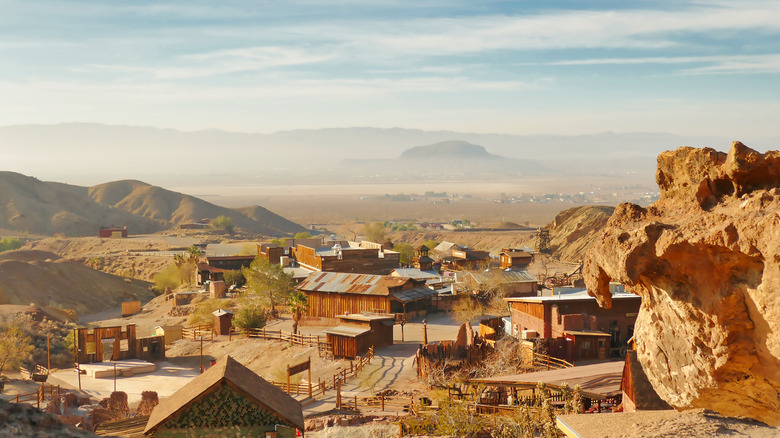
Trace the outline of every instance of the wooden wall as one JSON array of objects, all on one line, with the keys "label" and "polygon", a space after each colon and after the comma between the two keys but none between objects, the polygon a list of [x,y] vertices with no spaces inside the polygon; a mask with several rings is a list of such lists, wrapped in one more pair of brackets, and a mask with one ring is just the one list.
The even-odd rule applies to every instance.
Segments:
[{"label": "wooden wall", "polygon": [[308,297],[309,308],[307,316],[333,318],[346,312],[353,313],[369,312],[376,309],[381,309],[390,314],[390,304],[388,296],[380,296],[374,295],[330,293],[307,291],[303,291]]},{"label": "wooden wall", "polygon": [[141,301],[129,301],[127,302],[122,302],[121,307],[122,317],[136,314],[141,312]]},{"label": "wooden wall", "polygon": [[332,343],[333,347],[333,353],[334,357],[342,357],[352,359],[358,356],[361,356],[367,353],[370,345],[368,333],[354,337],[336,335],[329,333],[327,335],[327,342]]},{"label": "wooden wall", "polygon": [[[139,359],[153,361],[165,359],[164,336],[155,336],[144,338],[136,338],[136,325],[130,323],[123,332],[121,326],[109,327],[97,327],[93,329],[85,328],[77,329],[76,336],[78,350],[76,358],[77,363],[86,363],[103,362],[104,344],[102,340],[112,339],[113,352],[110,360]],[[123,345],[122,341],[126,341]]]}]

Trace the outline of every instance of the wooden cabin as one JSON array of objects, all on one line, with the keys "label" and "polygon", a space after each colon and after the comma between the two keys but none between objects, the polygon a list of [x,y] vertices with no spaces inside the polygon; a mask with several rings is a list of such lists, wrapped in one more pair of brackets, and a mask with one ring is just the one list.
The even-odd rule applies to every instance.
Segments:
[{"label": "wooden cabin", "polygon": [[367,353],[370,347],[379,348],[393,344],[393,327],[395,319],[393,315],[350,314],[337,316],[340,321],[338,326],[324,330],[327,336],[327,341],[333,345],[333,353],[335,357],[343,357],[352,359]]},{"label": "wooden cabin", "polygon": [[424,285],[426,280],[384,275],[355,274],[328,272],[321,272],[312,274],[296,287],[307,295],[309,304],[308,317],[335,318],[341,315],[367,313],[402,314],[408,319],[426,314],[431,305],[431,298],[436,292]]}]

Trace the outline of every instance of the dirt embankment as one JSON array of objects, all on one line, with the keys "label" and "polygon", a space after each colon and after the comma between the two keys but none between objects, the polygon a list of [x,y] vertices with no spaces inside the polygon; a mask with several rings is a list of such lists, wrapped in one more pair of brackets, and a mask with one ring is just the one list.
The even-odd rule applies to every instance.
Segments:
[{"label": "dirt embankment", "polygon": [[49,238],[26,244],[23,249],[37,250],[50,252],[109,274],[137,279],[151,282],[154,275],[173,262],[172,258],[166,257],[135,255],[136,253],[146,251],[163,251],[171,249],[170,245],[162,240],[152,239],[104,239],[96,237],[84,237],[82,238]]},{"label": "dirt embankment", "polygon": [[26,305],[34,303],[42,307],[49,307],[59,309],[73,309],[78,314],[92,313],[112,308],[118,308],[124,300],[148,300],[154,295],[149,289],[150,283],[140,280],[108,274],[91,268],[75,260],[60,257],[56,254],[43,251],[16,250],[4,253],[0,259],[0,304]]}]

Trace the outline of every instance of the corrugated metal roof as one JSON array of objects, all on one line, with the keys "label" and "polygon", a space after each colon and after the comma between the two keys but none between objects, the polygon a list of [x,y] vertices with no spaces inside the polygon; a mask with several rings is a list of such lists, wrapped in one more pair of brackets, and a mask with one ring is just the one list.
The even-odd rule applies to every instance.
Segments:
[{"label": "corrugated metal roof", "polygon": [[437,292],[429,288],[425,287],[419,287],[417,288],[407,289],[394,292],[391,295],[392,298],[397,299],[403,302],[408,302],[431,296],[437,294]]},{"label": "corrugated metal roof", "polygon": [[494,271],[480,272],[470,272],[466,274],[473,276],[476,281],[481,284],[491,281],[496,276],[500,276],[503,283],[515,283],[538,282],[538,280],[529,272],[525,270],[492,270]]},{"label": "corrugated metal roof", "polygon": [[401,286],[411,280],[407,277],[397,277],[378,275],[341,273],[331,272],[315,273],[299,284],[298,289],[305,291],[313,291],[331,293],[349,293],[354,294],[377,295],[385,296],[389,294],[389,288]]},{"label": "corrugated metal roof", "polygon": [[437,273],[433,271],[423,271],[419,269],[415,268],[397,268],[392,271],[396,274],[401,277],[407,277],[417,279],[435,279],[439,277]]}]

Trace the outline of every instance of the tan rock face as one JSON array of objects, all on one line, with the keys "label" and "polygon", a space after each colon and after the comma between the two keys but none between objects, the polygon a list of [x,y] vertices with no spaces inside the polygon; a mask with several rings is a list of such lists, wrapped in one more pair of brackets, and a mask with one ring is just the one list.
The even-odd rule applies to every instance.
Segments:
[{"label": "tan rock face", "polygon": [[660,200],[646,209],[632,204],[621,204],[608,222],[603,234],[588,254],[584,267],[586,284],[602,306],[611,307],[609,280],[624,282],[629,290],[643,297],[635,331],[638,357],[655,389],[663,399],[676,408],[708,408],[726,415],[751,417],[775,426],[780,424],[780,208],[780,152],[761,154],[735,141],[728,155],[709,149],[682,148],[659,155],[656,179],[661,190]]}]

